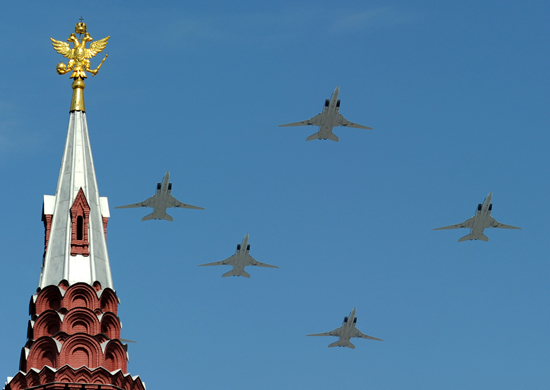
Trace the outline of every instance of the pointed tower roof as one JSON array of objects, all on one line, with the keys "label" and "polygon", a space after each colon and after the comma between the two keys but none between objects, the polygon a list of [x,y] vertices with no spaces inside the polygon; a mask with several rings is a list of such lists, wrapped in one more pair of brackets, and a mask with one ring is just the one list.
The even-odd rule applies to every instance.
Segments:
[{"label": "pointed tower roof", "polygon": [[[104,227],[109,214],[107,198],[99,196],[85,112],[73,110],[70,114],[67,137],[55,196],[44,196],[44,215],[52,215],[50,232],[38,287],[43,288],[49,285],[57,285],[63,280],[68,281],[69,285],[80,282],[92,285],[96,280],[104,287],[113,287]],[[74,206],[79,206],[82,210],[81,217],[74,210]],[[78,229],[89,230],[80,235],[73,231]],[[74,202],[82,199],[85,205],[78,205]],[[82,218],[82,222],[78,222],[78,217]]]},{"label": "pointed tower roof", "polygon": [[[106,227],[109,216],[108,199],[99,195],[88,130],[84,102],[84,80],[86,72],[97,73],[101,65],[95,70],[90,70],[88,58],[102,51],[107,44],[108,37],[93,43],[90,50],[82,46],[92,39],[86,31],[84,23],[79,23],[76,29],[77,34],[85,34],[80,43],[73,33],[68,41],[75,43],[75,50],[70,50],[69,44],[52,39],[55,50],[71,59],[67,68],[62,62],[57,67],[57,73],[63,74],[73,71],[71,76],[74,80],[72,87],[73,91],[67,136],[55,196],[44,195],[43,218],[46,229],[46,244],[39,284],[40,289],[50,285],[57,285],[64,280],[70,285],[81,282],[93,285],[97,280],[103,288],[113,288],[110,266],[106,243]],[[84,49],[77,50],[81,45]]]}]

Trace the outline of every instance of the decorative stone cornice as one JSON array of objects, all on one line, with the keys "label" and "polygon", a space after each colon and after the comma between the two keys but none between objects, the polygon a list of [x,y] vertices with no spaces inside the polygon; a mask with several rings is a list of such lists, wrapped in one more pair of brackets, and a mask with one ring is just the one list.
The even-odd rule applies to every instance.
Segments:
[{"label": "decorative stone cornice", "polygon": [[19,371],[13,378],[9,378],[3,390],[24,390],[28,389],[61,390],[80,390],[84,389],[89,390],[95,389],[130,390],[145,390],[145,385],[138,376],[132,376],[129,374],[124,374],[121,370],[109,371],[102,367],[92,369],[85,367],[74,368],[66,364],[58,369],[46,366],[40,370],[32,369],[27,372]]}]

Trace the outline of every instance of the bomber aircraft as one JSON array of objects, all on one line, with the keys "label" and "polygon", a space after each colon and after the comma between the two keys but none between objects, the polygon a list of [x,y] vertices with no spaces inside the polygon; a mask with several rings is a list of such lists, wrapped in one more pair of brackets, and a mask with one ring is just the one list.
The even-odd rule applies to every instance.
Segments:
[{"label": "bomber aircraft", "polygon": [[255,266],[273,268],[279,268],[279,267],[263,263],[257,261],[249,254],[250,248],[250,244],[248,244],[249,236],[247,232],[241,244],[237,244],[236,254],[222,261],[198,265],[201,266],[206,266],[229,265],[233,266],[232,270],[222,275],[222,277],[235,276],[242,276],[250,279],[250,274],[243,270],[245,266]]},{"label": "bomber aircraft", "polygon": [[322,112],[309,120],[281,125],[278,127],[303,126],[310,125],[315,126],[319,126],[319,131],[305,139],[308,141],[319,139],[327,139],[338,142],[339,138],[332,132],[334,127],[340,126],[371,130],[373,128],[351,122],[347,120],[339,113],[340,101],[338,98],[339,92],[339,86],[337,86],[330,99],[326,99],[324,108]]},{"label": "bomber aircraft", "polygon": [[483,233],[485,228],[491,228],[520,229],[522,228],[504,224],[498,222],[490,215],[492,210],[492,205],[491,201],[492,197],[492,193],[491,191],[482,204],[478,204],[475,215],[469,219],[459,224],[436,228],[433,230],[439,230],[463,228],[467,228],[471,229],[470,233],[458,240],[458,242],[469,240],[481,240],[486,242],[490,239]]},{"label": "bomber aircraft", "polygon": [[355,307],[350,313],[349,316],[344,317],[344,320],[342,326],[330,332],[321,333],[317,334],[311,334],[306,336],[334,336],[339,337],[339,340],[331,344],[327,347],[347,347],[353,349],[356,347],[350,342],[350,338],[356,337],[357,338],[361,338],[373,340],[384,341],[381,339],[366,335],[359,331],[356,327],[357,318],[355,317],[356,309]]},{"label": "bomber aircraft", "polygon": [[155,219],[173,221],[173,218],[165,212],[168,207],[174,207],[205,210],[204,208],[190,205],[181,202],[171,195],[172,183],[169,182],[170,174],[168,170],[161,183],[157,183],[156,194],[142,202],[128,205],[115,207],[116,209],[125,208],[150,207],[154,208],[153,213],[149,214],[142,218],[142,221],[145,221]]}]

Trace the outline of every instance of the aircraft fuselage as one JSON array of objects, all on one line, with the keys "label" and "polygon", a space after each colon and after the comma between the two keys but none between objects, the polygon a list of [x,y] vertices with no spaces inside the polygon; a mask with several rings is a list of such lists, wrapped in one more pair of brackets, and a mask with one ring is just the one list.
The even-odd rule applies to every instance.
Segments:
[{"label": "aircraft fuselage", "polygon": [[332,132],[334,127],[338,125],[337,115],[339,111],[339,107],[340,105],[338,99],[339,91],[339,87],[337,87],[332,94],[331,99],[326,102],[322,114],[321,123],[318,135],[320,139],[327,139]]},{"label": "aircraft fuselage", "polygon": [[166,213],[169,198],[171,191],[170,174],[168,170],[161,183],[157,184],[156,196],[154,199],[154,204],[153,219],[163,219]]},{"label": "aircraft fuselage", "polygon": [[337,346],[344,347],[348,346],[354,330],[356,326],[356,322],[357,320],[355,316],[356,310],[355,307],[350,313],[348,317],[345,317],[341,328],[341,332],[339,340],[337,342]]},{"label": "aircraft fuselage", "polygon": [[489,218],[492,210],[491,198],[492,200],[492,191],[485,199],[483,203],[478,205],[471,230],[470,235],[471,239],[478,239],[483,236],[484,229],[492,225]]}]

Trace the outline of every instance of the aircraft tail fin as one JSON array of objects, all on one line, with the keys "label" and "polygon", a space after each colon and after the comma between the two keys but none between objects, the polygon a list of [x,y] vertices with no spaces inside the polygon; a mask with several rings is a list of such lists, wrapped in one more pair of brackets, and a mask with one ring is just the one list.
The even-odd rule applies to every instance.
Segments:
[{"label": "aircraft tail fin", "polygon": [[329,348],[334,347],[340,346],[338,345],[339,341],[336,341],[336,342],[329,344],[328,348],[329,346]]},{"label": "aircraft tail fin", "polygon": [[347,342],[349,343],[345,346],[351,349],[355,349],[355,345],[350,342]]},{"label": "aircraft tail fin", "polygon": [[173,222],[173,217],[172,217],[167,213],[166,212],[163,218],[163,219]]},{"label": "aircraft tail fin", "polygon": [[306,139],[306,141],[310,141],[319,139],[318,133],[319,132],[315,133],[310,136]]},{"label": "aircraft tail fin", "polygon": [[142,221],[152,220],[154,217],[153,218],[154,212],[150,214],[145,216],[145,217],[142,218]]},{"label": "aircraft tail fin", "polygon": [[222,278],[232,276],[242,276],[248,278],[250,278],[250,274],[249,274],[245,271],[244,270],[239,273],[234,272],[234,270],[232,270],[222,275]]},{"label": "aircraft tail fin", "polygon": [[333,141],[338,142],[339,140],[339,139],[335,134],[331,133],[330,134],[328,137],[328,139]]},{"label": "aircraft tail fin", "polygon": [[489,239],[486,235],[482,234],[481,234],[479,238],[479,240],[481,240],[485,242],[488,242],[489,240]]},{"label": "aircraft tail fin", "polygon": [[467,240],[471,240],[471,234],[467,234],[467,235],[459,239],[458,242],[462,242]]}]

